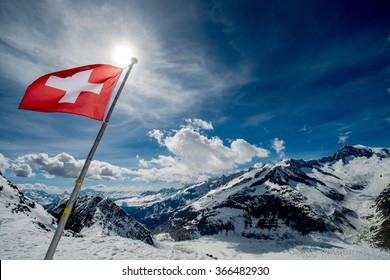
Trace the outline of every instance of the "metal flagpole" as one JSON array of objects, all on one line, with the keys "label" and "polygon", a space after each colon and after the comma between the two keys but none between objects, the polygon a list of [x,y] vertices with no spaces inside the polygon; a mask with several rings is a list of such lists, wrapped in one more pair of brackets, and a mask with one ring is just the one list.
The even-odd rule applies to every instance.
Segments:
[{"label": "metal flagpole", "polygon": [[84,179],[94,155],[96,151],[98,145],[102,137],[107,126],[114,108],[118,100],[123,88],[130,73],[134,64],[138,63],[137,59],[133,57],[127,71],[125,76],[109,109],[104,120],[86,160],[78,178],[77,179],[74,188],[65,208],[59,222],[57,229],[49,247],[44,260],[52,260],[56,249],[59,242],[68,219],[71,212],[74,204],[77,198],[82,185]]}]

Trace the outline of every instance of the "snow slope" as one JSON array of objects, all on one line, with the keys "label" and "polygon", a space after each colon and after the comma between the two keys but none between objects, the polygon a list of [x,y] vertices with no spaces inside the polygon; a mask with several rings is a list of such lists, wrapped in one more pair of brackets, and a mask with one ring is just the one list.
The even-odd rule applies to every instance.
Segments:
[{"label": "snow slope", "polygon": [[[54,217],[47,213],[42,206],[27,198],[12,184],[0,175],[0,259],[35,260],[43,259],[54,234],[55,226],[52,224]],[[203,256],[195,252],[186,252],[174,249],[170,246],[158,241],[152,246],[139,240],[134,240],[118,236],[107,236],[100,234],[83,237],[75,237],[68,232],[61,239],[54,257],[54,259],[163,259],[204,259],[208,256]]]},{"label": "snow slope", "polygon": [[[64,236],[61,240],[54,259],[261,259],[381,259],[390,260],[390,251],[381,249],[373,245],[372,238],[389,234],[387,229],[381,230],[383,224],[388,226],[389,192],[385,190],[390,181],[390,152],[386,149],[374,149],[361,146],[346,146],[332,156],[315,161],[286,160],[276,164],[258,164],[248,170],[226,177],[191,186],[170,194],[165,198],[158,198],[159,204],[150,203],[144,208],[150,216],[148,220],[160,221],[156,215],[160,212],[169,216],[167,231],[160,227],[161,233],[155,236],[154,247],[141,241],[117,236],[105,236],[102,231],[87,234],[83,237]],[[43,259],[54,232],[53,217],[46,213],[43,208],[20,193],[16,187],[0,176],[0,259]],[[179,242],[172,239],[172,233],[178,237]],[[310,224],[304,224],[308,217]]]},{"label": "snow slope", "polygon": [[[377,222],[375,218],[378,214],[374,208],[376,199],[390,182],[390,151],[386,149],[369,148],[362,146],[345,146],[333,155],[319,160],[306,161],[289,159],[275,164],[260,164],[225,181],[216,188],[212,188],[206,193],[171,211],[169,218],[155,228],[155,232],[168,233],[177,241],[192,239],[207,235],[214,235],[220,233],[231,233],[249,238],[275,240],[295,239],[303,235],[320,233],[335,239],[340,239],[347,243],[357,243],[363,240],[368,240],[373,224]],[[151,207],[159,209],[161,204]]]},{"label": "snow slope", "polygon": [[[98,235],[109,236],[120,236],[140,240],[148,244],[153,245],[153,239],[151,234],[143,225],[138,222],[110,199],[97,196],[91,196],[86,196],[78,197],[73,207],[73,209],[65,228],[71,230],[84,236],[94,236]],[[48,209],[48,212],[55,216],[58,220],[60,218],[67,203],[67,199],[64,199],[54,206]]]},{"label": "snow slope", "polygon": [[[370,245],[366,243],[356,244],[349,244],[335,240],[323,239],[314,240],[310,238],[302,237],[290,241],[262,240],[245,238],[234,235],[217,234],[219,235],[205,236],[189,241],[173,242],[169,244],[178,250],[185,250],[189,252],[196,252],[202,255],[211,256],[216,259],[221,260],[390,260],[390,252]],[[165,238],[157,236],[157,238]]]}]

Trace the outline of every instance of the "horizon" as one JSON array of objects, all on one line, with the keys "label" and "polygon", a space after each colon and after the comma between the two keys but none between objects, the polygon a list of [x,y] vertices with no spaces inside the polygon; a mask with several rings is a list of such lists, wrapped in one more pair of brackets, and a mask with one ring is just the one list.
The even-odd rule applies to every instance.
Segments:
[{"label": "horizon", "polygon": [[[172,189],[179,190],[183,189],[210,181],[217,180],[225,176],[229,176],[242,171],[247,171],[252,168],[256,168],[260,165],[270,164],[274,166],[286,161],[295,160],[300,160],[309,161],[313,160],[318,161],[335,155],[343,149],[347,147],[352,147],[358,149],[368,149],[372,150],[377,149],[390,149],[390,147],[368,147],[360,144],[354,145],[344,144],[341,148],[328,155],[316,159],[288,158],[284,158],[271,163],[257,162],[245,168],[233,170],[217,176],[210,177],[202,181],[177,184],[161,185],[156,184],[147,186],[143,185],[141,190],[138,185],[129,185],[107,186],[103,184],[91,185],[82,188],[80,194],[84,191],[90,190],[96,192],[112,194],[119,193],[127,193],[135,196],[140,195],[145,192],[155,192],[157,193],[164,189]],[[48,194],[54,194],[59,195],[70,194],[72,192],[73,186],[69,186],[68,188],[59,188],[55,186],[49,186],[39,183],[34,184],[18,184],[17,186],[20,191],[29,190],[36,190],[43,191]],[[9,178],[2,175],[7,179]]]},{"label": "horizon", "polygon": [[7,178],[17,185],[35,185],[44,189],[71,190],[101,124],[91,119],[60,113],[51,114],[17,110],[27,86],[41,76],[53,72],[90,64],[101,63],[119,66],[114,54],[122,47],[128,47],[139,61],[131,73],[83,184],[83,188],[111,188],[130,187],[145,190],[179,186],[247,168],[257,163],[272,163],[288,158],[309,160],[331,155],[346,144],[388,149],[390,140],[390,34],[387,27],[390,23],[390,6],[383,0],[365,1],[272,1],[190,1],[168,0],[93,2],[34,1],[22,6],[16,1],[1,1],[0,31],[0,55],[3,63],[0,67],[0,116],[3,122],[0,128],[0,169]]}]

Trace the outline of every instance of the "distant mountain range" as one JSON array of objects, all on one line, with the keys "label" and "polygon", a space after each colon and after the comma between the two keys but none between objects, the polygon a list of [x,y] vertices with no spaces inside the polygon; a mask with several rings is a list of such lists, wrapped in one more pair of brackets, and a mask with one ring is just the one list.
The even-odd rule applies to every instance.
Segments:
[{"label": "distant mountain range", "polygon": [[[206,235],[222,234],[232,234],[249,238],[280,240],[292,239],[303,235],[322,236],[340,239],[350,243],[367,241],[390,249],[390,150],[386,148],[370,148],[363,146],[345,146],[333,155],[317,160],[283,160],[275,164],[257,164],[247,170],[178,189],[164,189],[159,192],[146,192],[137,196],[115,196],[115,205],[111,200],[96,195],[81,197],[76,204],[75,212],[79,218],[70,220],[69,229],[83,233],[99,228],[99,234],[110,234],[127,235],[130,229],[137,228],[138,233],[143,232],[137,237],[147,242],[152,240],[149,231],[156,233],[167,233],[175,240],[187,240]],[[56,217],[66,201],[59,201],[60,197],[48,196],[41,192],[27,192],[26,196],[39,200],[45,197],[47,204],[57,204],[49,209]],[[133,218],[144,225],[148,230],[137,224]],[[132,223],[130,228],[122,223]]]}]

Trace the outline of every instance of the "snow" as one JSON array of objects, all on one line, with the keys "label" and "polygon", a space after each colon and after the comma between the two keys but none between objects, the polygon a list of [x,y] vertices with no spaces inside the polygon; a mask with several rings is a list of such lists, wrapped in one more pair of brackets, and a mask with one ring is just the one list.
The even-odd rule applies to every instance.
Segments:
[{"label": "snow", "polygon": [[191,252],[196,252],[199,254],[206,254],[220,260],[380,260],[378,259],[390,260],[390,252],[386,251],[364,244],[349,244],[341,242],[339,243],[331,242],[325,239],[317,239],[314,237],[305,237],[297,238],[292,241],[280,240],[263,240],[249,239],[232,235],[219,234],[213,236],[201,237],[195,240],[170,243],[174,248]]},{"label": "snow", "polygon": [[[379,156],[383,154],[383,150],[375,149],[375,154],[372,158],[360,157],[347,157],[348,165],[341,160],[328,163],[321,166],[321,170],[305,168],[300,169],[311,177],[325,183],[326,187],[319,184],[311,186],[296,182],[293,189],[306,197],[310,201],[324,210],[324,215],[331,216],[340,206],[319,191],[334,189],[345,196],[344,206],[356,212],[357,218],[349,217],[357,230],[345,229],[343,236],[335,237],[317,233],[304,236],[296,234],[286,227],[280,227],[275,235],[280,237],[273,240],[248,239],[225,231],[217,235],[200,237],[194,240],[175,242],[165,234],[156,235],[154,246],[135,240],[118,236],[106,236],[96,228],[92,227],[85,231],[83,237],[62,236],[55,255],[54,259],[77,260],[85,259],[92,260],[126,260],[130,259],[147,260],[194,260],[216,258],[222,260],[237,260],[242,259],[251,260],[264,259],[305,260],[320,259],[377,260],[381,259],[390,260],[390,252],[372,246],[357,234],[367,233],[373,221],[372,206],[375,198],[390,183],[390,171],[389,156],[385,160]],[[4,178],[0,175],[0,185],[4,187],[0,192],[0,259],[5,260],[38,260],[43,259],[54,234],[55,227],[52,223],[53,218],[38,203],[28,211],[11,211],[21,202],[16,189],[12,188]],[[270,171],[271,165],[259,164],[252,170],[220,187],[209,192],[191,205],[195,209],[202,210],[224,201],[231,195],[253,183],[257,172],[263,176]],[[233,221],[238,232],[244,231],[244,226],[237,217],[242,217],[242,210],[223,208],[218,216],[212,218],[225,222]],[[144,197],[142,201],[127,197],[127,203],[133,205],[140,203],[150,203],[164,198],[157,194]],[[284,187],[267,181],[266,185],[276,190]],[[264,192],[263,188],[256,188],[250,195],[259,195]],[[274,166],[287,166],[288,159]],[[354,184],[362,185],[363,189],[351,189]],[[293,238],[282,238],[287,233]],[[327,175],[321,172],[326,172],[336,176]],[[253,181],[244,181],[251,177]]]},{"label": "snow", "polygon": [[134,197],[123,199],[118,199],[114,202],[119,206],[124,205],[130,207],[139,206],[143,206],[145,207],[157,202],[174,196],[174,194],[168,194],[170,195],[158,193],[157,194],[153,194],[144,196],[136,195]]},{"label": "snow", "polygon": [[[130,259],[147,260],[151,259],[162,260],[190,260],[209,259],[207,254],[222,260],[247,259],[334,259],[347,259],[351,260],[364,259],[383,259],[390,260],[390,252],[380,250],[365,244],[352,244],[343,243],[335,244],[320,240],[316,241],[308,238],[296,239],[292,241],[284,241],[257,240],[222,234],[181,242],[171,242],[159,236],[155,237],[164,239],[156,242],[156,246],[151,246],[140,241],[114,236],[90,236],[81,238],[69,237],[62,237],[55,254],[54,259],[73,260],[121,260]],[[39,260],[43,259],[52,237],[54,233],[44,231],[20,219],[3,219],[0,228],[0,260],[15,259]]]},{"label": "snow", "polygon": [[[338,189],[339,192],[346,194],[343,205],[348,208],[356,212],[359,218],[354,220],[354,225],[358,232],[367,231],[372,222],[369,218],[372,214],[372,210],[371,208],[375,199],[380,193],[390,182],[390,162],[388,158],[385,160],[375,155],[371,158],[361,157],[354,158],[349,161],[348,164],[344,164],[341,159],[332,165],[328,165],[324,171],[334,174],[342,180],[330,176],[326,176],[318,172],[315,172],[310,175],[324,182],[329,186],[338,186],[347,183],[351,186],[357,184],[364,186],[363,190],[353,190],[347,187]],[[378,154],[384,153],[379,149],[372,149]]]},{"label": "snow", "polygon": [[[18,191],[12,188],[4,178],[0,175],[0,184],[3,188],[0,192],[0,259],[5,260],[40,260],[44,259],[46,252],[53,237],[55,228],[51,223],[53,217],[46,212],[38,203],[35,208],[30,207],[30,211],[22,212],[16,212],[11,210],[20,203]],[[154,247],[141,241],[117,236],[105,236],[101,234],[101,230],[96,232],[96,228],[91,228],[87,235],[83,237],[62,236],[53,259],[75,260],[88,259],[88,260],[151,259],[207,259],[207,256],[203,256],[195,252],[187,252],[175,249],[168,245],[156,240]],[[38,222],[46,226],[46,230],[39,226]]]},{"label": "snow", "polygon": [[[54,259],[75,260],[79,260],[86,259],[90,260],[151,259],[203,259],[208,258],[195,252],[189,253],[175,249],[168,245],[157,241],[155,246],[148,245],[141,241],[115,236],[103,236],[99,235],[89,235],[81,238],[65,236],[62,237],[55,253]],[[53,231],[47,232],[38,227],[25,219],[19,217],[15,218],[3,218],[2,214],[0,230],[0,259],[33,260],[38,260],[43,259],[53,236]]]},{"label": "snow", "polygon": [[[148,245],[141,241],[129,239],[117,236],[100,236],[99,235],[79,238],[62,236],[53,259],[64,260],[111,260],[134,259],[157,259],[161,260],[170,259],[205,259],[208,257],[195,253],[188,253],[181,250],[174,249],[170,246],[159,242],[154,246]],[[1,225],[0,233],[1,237],[0,258],[3,260],[9,259],[24,260],[38,260],[43,259],[53,236],[53,232],[44,232],[27,226],[23,223],[8,222]]]},{"label": "snow", "polygon": [[206,195],[195,202],[191,204],[192,208],[198,210],[204,209],[208,208],[217,203],[220,203],[226,200],[230,195],[235,194],[239,190],[249,185],[253,182],[241,183],[246,180],[253,177],[259,170],[255,169],[247,173],[243,176],[241,176],[232,180],[225,185],[219,188],[209,191]]},{"label": "snow", "polygon": [[[100,234],[79,237],[63,236],[60,241],[54,259],[73,260],[124,260],[128,259],[149,260],[170,260],[174,259],[189,260],[210,259],[210,256],[220,259],[232,260],[237,259],[385,259],[390,260],[390,252],[380,250],[363,243],[358,244],[334,243],[324,240],[324,237],[299,237],[289,241],[283,240],[258,240],[239,237],[230,233],[216,235],[183,242],[174,242],[166,238],[164,234],[156,236],[155,246],[151,246],[141,241],[115,236],[104,236]],[[38,205],[31,209],[31,213],[12,213],[8,204],[18,202],[17,192],[9,186],[5,179],[0,176],[0,183],[3,187],[0,202],[0,260],[38,260],[43,259],[54,233],[54,226],[51,227],[51,231],[47,231],[37,225],[34,221],[45,223],[49,228],[52,217]]]}]

